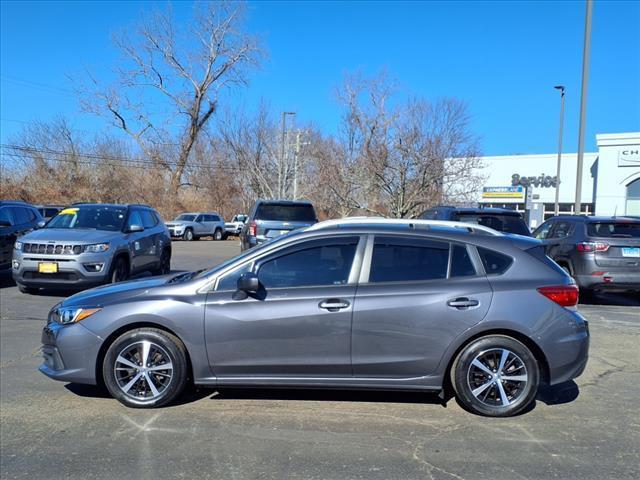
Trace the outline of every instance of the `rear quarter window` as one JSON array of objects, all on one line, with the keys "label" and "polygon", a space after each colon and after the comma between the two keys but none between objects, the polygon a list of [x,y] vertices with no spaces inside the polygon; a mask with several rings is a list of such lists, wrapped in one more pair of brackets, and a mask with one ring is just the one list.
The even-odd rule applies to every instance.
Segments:
[{"label": "rear quarter window", "polygon": [[480,247],[477,248],[487,275],[498,275],[507,271],[513,262],[513,258],[498,252]]}]

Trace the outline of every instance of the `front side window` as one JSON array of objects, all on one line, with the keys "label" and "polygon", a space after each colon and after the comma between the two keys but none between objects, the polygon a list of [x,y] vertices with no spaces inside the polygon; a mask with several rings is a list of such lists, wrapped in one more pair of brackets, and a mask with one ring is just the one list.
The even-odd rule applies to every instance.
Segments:
[{"label": "front side window", "polygon": [[330,244],[318,245],[288,253],[266,261],[261,265],[258,271],[258,277],[264,288],[285,288],[311,286],[334,286],[347,284],[359,237],[351,237],[338,243],[334,240]]},{"label": "front side window", "polygon": [[130,214],[130,215],[127,222],[127,226],[130,227],[133,225],[136,225],[143,226],[143,222],[142,217],[139,211],[137,210],[133,210]]},{"label": "front side window", "polygon": [[478,247],[477,249],[485,269],[487,275],[503,274],[511,265],[514,259],[506,255],[484,248]]},{"label": "front side window", "polygon": [[10,210],[8,207],[4,207],[0,208],[0,225],[3,226],[10,226],[14,224],[13,219],[11,215]]},{"label": "front side window", "polygon": [[89,229],[113,231],[118,231],[122,229],[127,208],[96,205],[89,206],[83,206],[66,208],[60,211],[52,220],[48,222],[45,228],[74,229]]},{"label": "front side window", "polygon": [[224,274],[219,279],[216,287],[216,291],[237,291],[237,282],[240,277],[243,273],[247,273],[251,271],[252,261],[242,266]]},{"label": "front side window", "polygon": [[553,225],[553,222],[546,222],[540,226],[533,234],[533,237],[540,240],[546,239],[548,237]]},{"label": "front side window", "polygon": [[150,211],[146,210],[142,210],[141,213],[142,220],[142,224],[145,229],[154,227],[157,223],[157,221],[155,215]]},{"label": "front side window", "polygon": [[381,282],[416,281],[438,279],[443,279],[447,277],[447,273],[449,254],[449,244],[444,242],[416,239],[403,239],[382,236],[375,239],[368,282],[376,283]]}]

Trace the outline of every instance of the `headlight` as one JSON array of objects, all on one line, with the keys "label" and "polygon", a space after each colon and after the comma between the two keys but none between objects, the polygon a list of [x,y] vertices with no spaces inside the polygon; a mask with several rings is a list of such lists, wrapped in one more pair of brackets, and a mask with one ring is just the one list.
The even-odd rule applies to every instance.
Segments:
[{"label": "headlight", "polygon": [[14,249],[18,251],[22,251],[23,245],[23,243],[19,241],[16,241],[14,244]]},{"label": "headlight", "polygon": [[84,248],[84,252],[87,253],[99,253],[107,251],[109,248],[109,243],[98,243],[100,244],[96,244],[86,245]]},{"label": "headlight", "polygon": [[84,319],[96,313],[101,310],[101,308],[71,307],[62,307],[53,312],[54,314],[54,318],[58,323],[63,324],[69,324],[79,322]]}]

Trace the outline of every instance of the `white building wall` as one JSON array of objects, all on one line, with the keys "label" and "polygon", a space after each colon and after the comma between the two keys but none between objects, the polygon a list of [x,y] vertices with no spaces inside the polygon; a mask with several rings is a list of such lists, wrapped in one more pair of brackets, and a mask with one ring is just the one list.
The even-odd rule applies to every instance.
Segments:
[{"label": "white building wall", "polygon": [[598,168],[598,183],[596,191],[596,214],[606,216],[615,215],[623,215],[630,212],[626,212],[627,202],[626,204],[627,185],[640,177],[640,132],[612,134],[600,134],[596,136],[599,151]]}]

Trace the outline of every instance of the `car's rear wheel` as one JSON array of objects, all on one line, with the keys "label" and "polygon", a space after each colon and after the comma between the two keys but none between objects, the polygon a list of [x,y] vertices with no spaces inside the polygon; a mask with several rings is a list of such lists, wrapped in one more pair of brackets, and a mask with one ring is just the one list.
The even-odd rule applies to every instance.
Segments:
[{"label": "car's rear wheel", "polygon": [[116,283],[124,281],[128,278],[129,274],[129,270],[127,261],[122,257],[118,257],[112,265],[109,278],[111,283]]},{"label": "car's rear wheel", "polygon": [[539,368],[536,358],[526,345],[510,337],[499,335],[492,335],[475,340],[465,347],[458,356],[451,370],[451,381],[458,399],[463,407],[475,413],[486,416],[503,417],[515,415],[525,409],[535,400],[539,382]]},{"label": "car's rear wheel", "polygon": [[124,405],[135,408],[151,408],[165,405],[173,401],[183,390],[187,382],[187,363],[185,347],[179,339],[165,331],[153,328],[141,328],[126,332],[115,340],[108,349],[103,364],[103,380],[110,394]]},{"label": "car's rear wheel", "polygon": [[191,241],[194,239],[194,235],[192,229],[186,229],[183,235],[183,240],[187,241]]},{"label": "car's rear wheel", "polygon": [[223,238],[223,234],[221,229],[216,229],[214,233],[213,238],[216,241],[221,241]]}]

